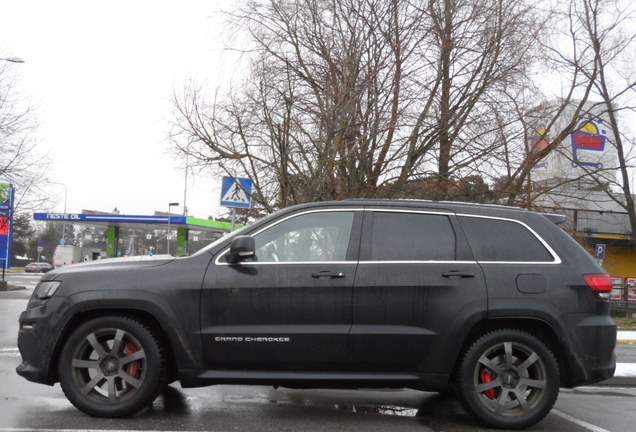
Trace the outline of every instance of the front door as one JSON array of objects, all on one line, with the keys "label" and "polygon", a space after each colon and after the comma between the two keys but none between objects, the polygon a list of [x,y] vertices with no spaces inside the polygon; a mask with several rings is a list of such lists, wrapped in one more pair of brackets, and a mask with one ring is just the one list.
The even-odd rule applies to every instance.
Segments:
[{"label": "front door", "polygon": [[204,358],[208,369],[297,371],[320,370],[341,370],[349,363],[348,336],[352,322],[352,290],[355,272],[362,214],[352,210],[319,210],[284,216],[253,234],[256,246],[256,258],[232,266],[225,261],[223,250],[211,263],[205,277],[201,305],[202,342]]}]

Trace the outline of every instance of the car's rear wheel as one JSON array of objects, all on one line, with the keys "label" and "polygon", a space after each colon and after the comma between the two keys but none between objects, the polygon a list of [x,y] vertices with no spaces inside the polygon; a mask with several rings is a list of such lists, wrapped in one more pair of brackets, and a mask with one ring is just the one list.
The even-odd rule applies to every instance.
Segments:
[{"label": "car's rear wheel", "polygon": [[59,358],[58,371],[61,386],[68,399],[79,409],[88,414],[99,417],[118,417],[132,414],[151,404],[165,386],[166,375],[165,371],[166,357],[159,339],[153,330],[140,321],[124,316],[103,316],[84,323],[71,333],[64,345]]},{"label": "car's rear wheel", "polygon": [[460,398],[465,407],[486,424],[496,428],[519,429],[533,425],[545,417],[553,407],[559,392],[559,370],[554,355],[546,345],[536,337],[523,331],[507,329],[489,332],[476,339],[466,352],[460,365],[457,386]]}]

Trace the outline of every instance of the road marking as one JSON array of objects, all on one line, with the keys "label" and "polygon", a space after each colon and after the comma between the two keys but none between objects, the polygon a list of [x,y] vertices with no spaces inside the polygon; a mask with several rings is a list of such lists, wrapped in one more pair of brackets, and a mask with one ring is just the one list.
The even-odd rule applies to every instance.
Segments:
[{"label": "road marking", "polygon": [[551,412],[561,417],[566,420],[567,420],[592,432],[610,432],[610,431],[592,424],[586,422],[559,411],[555,409],[552,409]]}]

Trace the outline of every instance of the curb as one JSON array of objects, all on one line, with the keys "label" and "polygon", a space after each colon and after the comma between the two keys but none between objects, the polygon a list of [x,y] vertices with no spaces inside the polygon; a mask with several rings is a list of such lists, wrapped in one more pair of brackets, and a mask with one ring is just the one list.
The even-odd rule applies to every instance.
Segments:
[{"label": "curb", "polygon": [[9,291],[13,291],[24,290],[27,288],[24,286],[19,286],[8,284],[4,284],[0,283],[0,291],[4,292]]},{"label": "curb", "polygon": [[[636,387],[636,376],[615,376],[604,381],[598,383],[595,385],[603,386],[626,387]],[[632,330],[618,330],[617,344],[630,345],[636,345],[636,331]]]},{"label": "curb", "polygon": [[636,377],[613,377],[606,380],[597,383],[591,384],[591,386],[610,387],[636,387]]}]

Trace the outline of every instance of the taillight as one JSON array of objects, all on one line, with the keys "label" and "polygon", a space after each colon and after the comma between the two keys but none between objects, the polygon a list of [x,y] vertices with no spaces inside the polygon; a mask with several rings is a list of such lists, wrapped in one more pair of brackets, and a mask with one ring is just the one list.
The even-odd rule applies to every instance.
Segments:
[{"label": "taillight", "polygon": [[591,290],[596,293],[597,297],[604,299],[609,299],[612,288],[612,281],[609,275],[605,274],[588,274],[582,276]]}]

